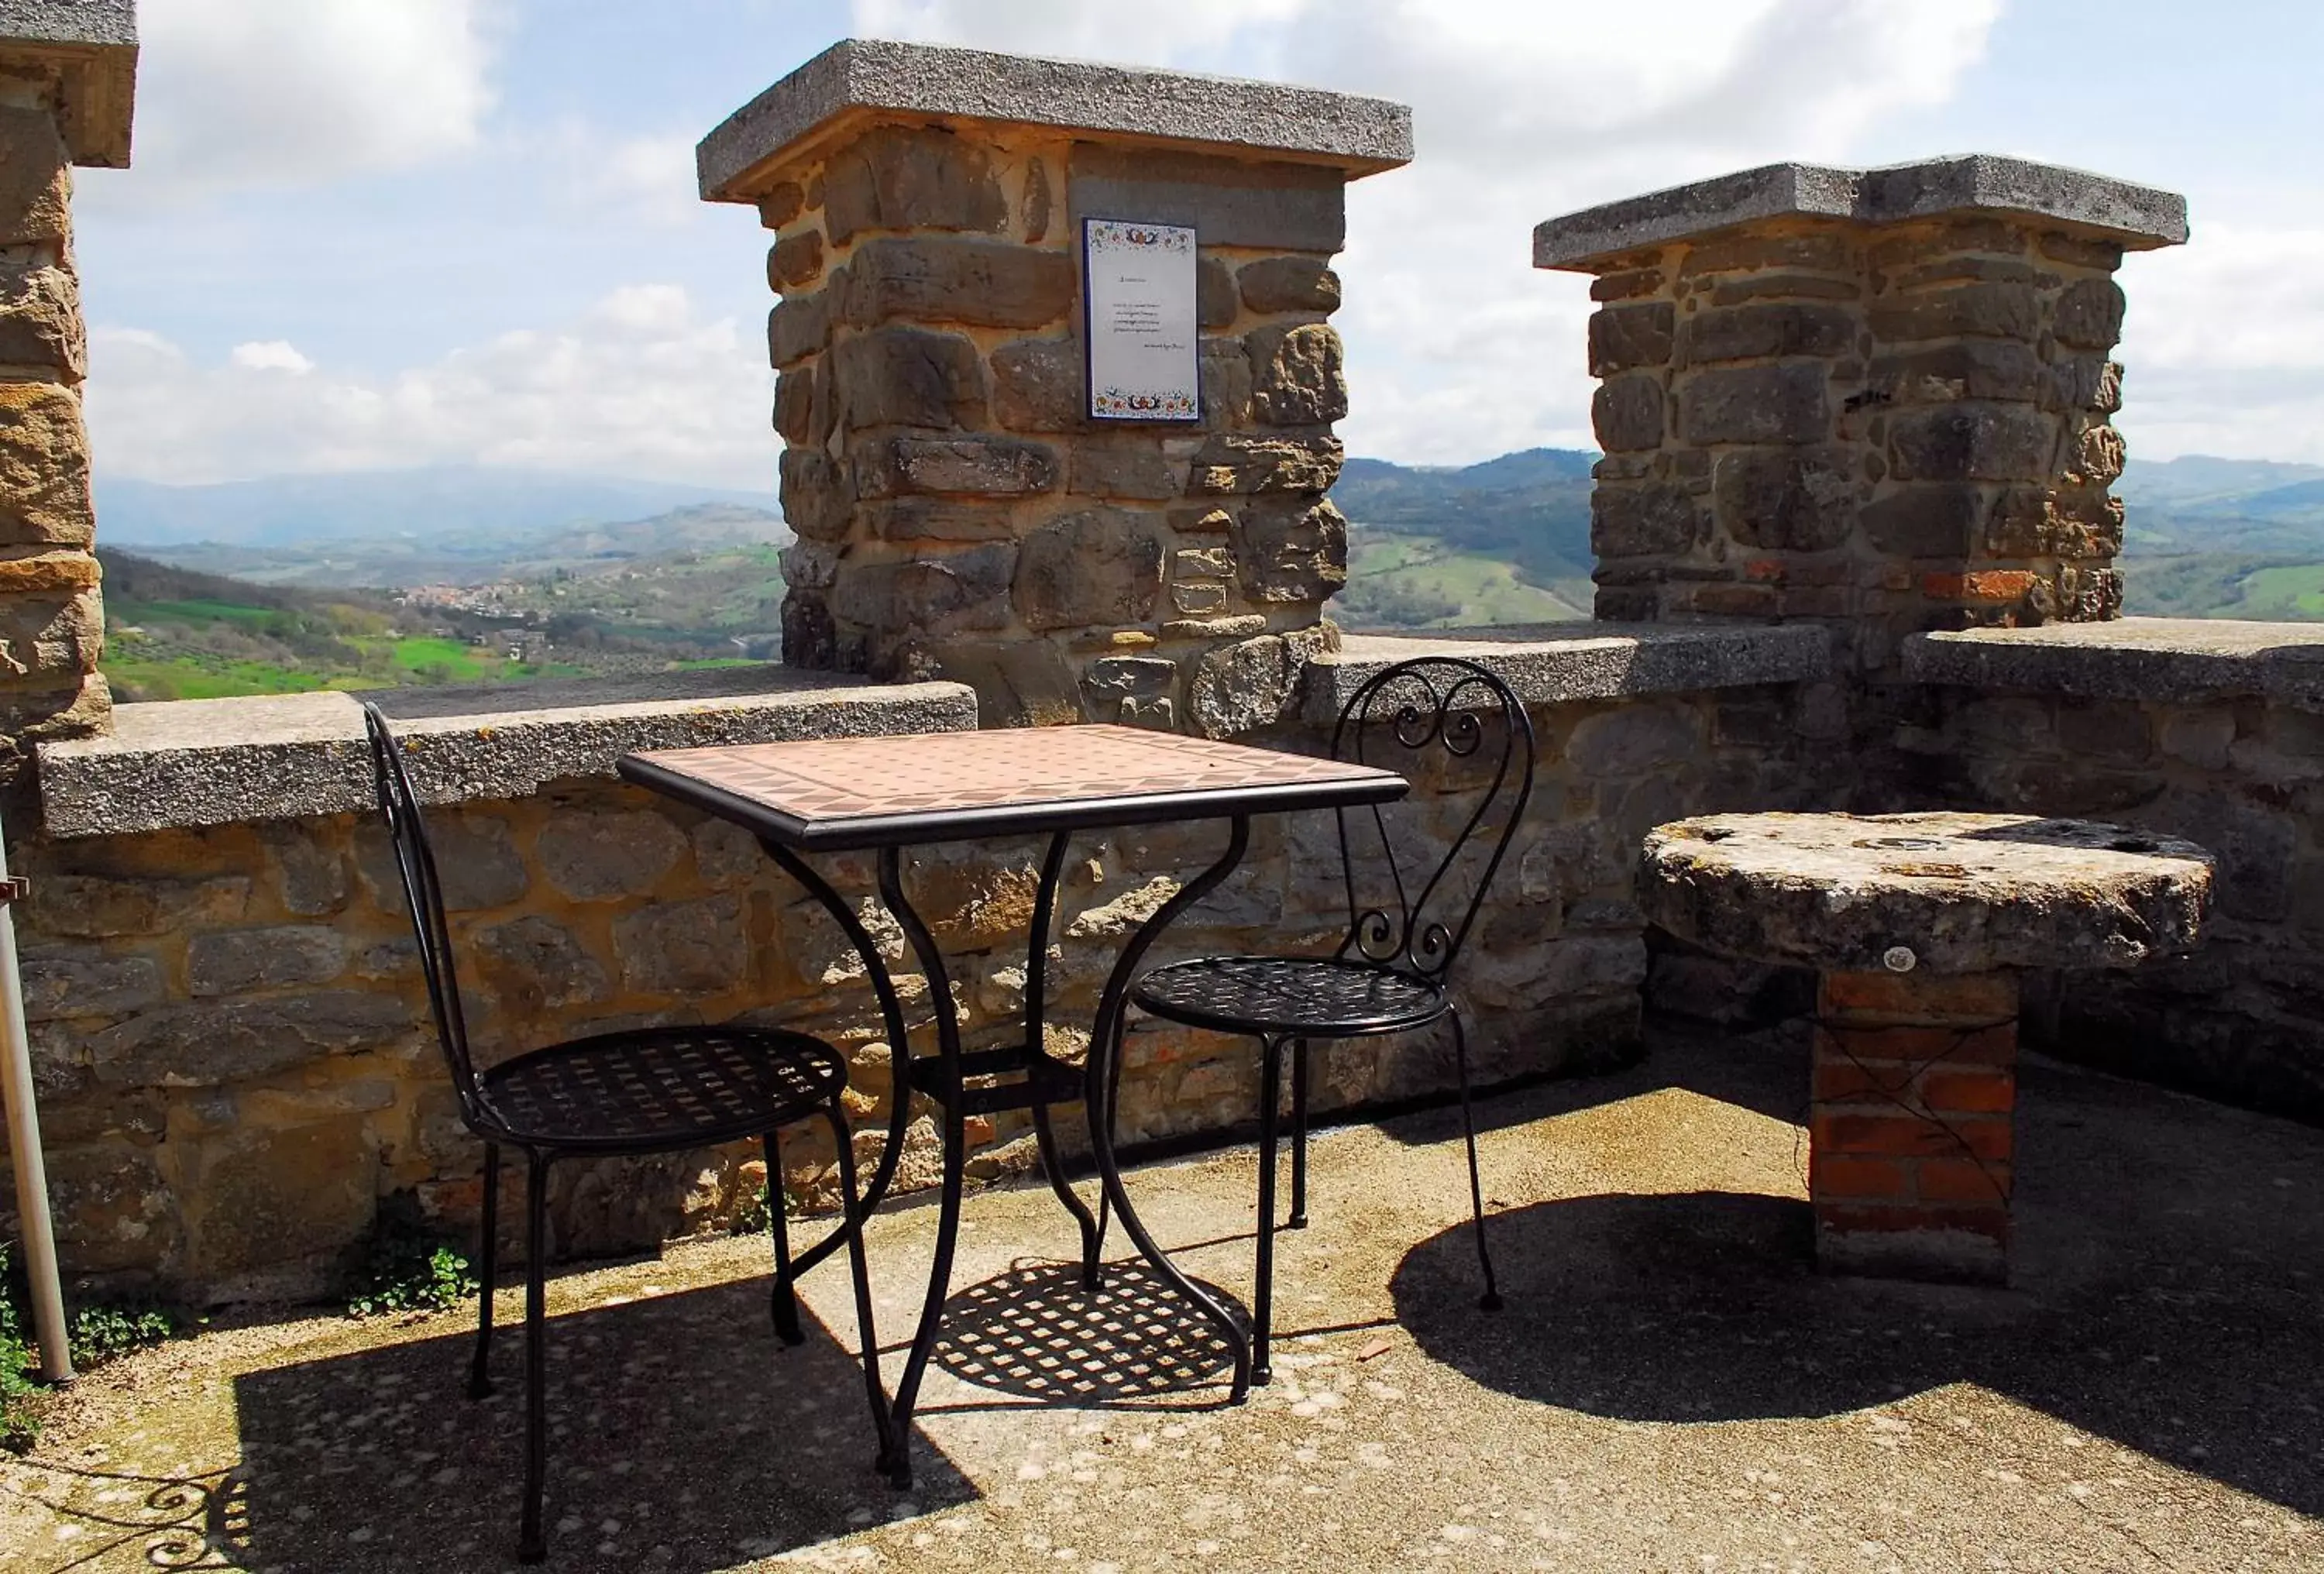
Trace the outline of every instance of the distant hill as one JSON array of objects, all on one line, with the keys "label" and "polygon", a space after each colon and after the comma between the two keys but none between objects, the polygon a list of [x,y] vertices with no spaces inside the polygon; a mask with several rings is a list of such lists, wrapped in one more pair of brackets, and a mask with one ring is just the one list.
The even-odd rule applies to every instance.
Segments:
[{"label": "distant hill", "polygon": [[204,541],[235,545],[278,545],[526,532],[630,521],[707,502],[771,509],[773,492],[759,492],[579,474],[468,465],[396,470],[270,476],[208,485],[180,486],[97,475],[96,502],[102,538],[134,548]]},{"label": "distant hill", "polygon": [[1533,448],[1464,467],[1411,467],[1361,457],[1349,460],[1331,496],[1356,528],[1351,586],[1333,604],[1334,616],[1351,628],[1539,621],[1586,616],[1591,602],[1590,495],[1594,453]]}]

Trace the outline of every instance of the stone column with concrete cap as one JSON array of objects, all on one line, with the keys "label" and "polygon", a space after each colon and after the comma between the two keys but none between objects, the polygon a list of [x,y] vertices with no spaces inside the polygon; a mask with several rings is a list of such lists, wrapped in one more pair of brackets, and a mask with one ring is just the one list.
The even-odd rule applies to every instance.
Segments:
[{"label": "stone column with concrete cap", "polygon": [[2188,235],[2182,198],[2092,173],[1975,154],[1868,170],[1775,164],[1546,221],[1535,231],[1535,265],[1594,275],[1588,349],[1601,460],[1592,504],[1598,615],[1612,619],[1739,618],[1827,622],[1857,671],[1889,670],[1903,634],[1936,628],[2111,619],[2119,612],[2122,507],[2108,495],[2125,453],[2109,417],[2120,403],[2122,367],[2109,359],[2125,308],[2114,275],[2125,252],[2181,244]]},{"label": "stone column with concrete cap", "polygon": [[2124,969],[2191,949],[2211,907],[2213,860],[2194,843],[2120,826],[2017,815],[1921,814],[1881,816],[1730,814],[1662,825],[1646,839],[1639,896],[1649,920],[1715,954],[1819,971],[1810,1126],[1810,1189],[1820,1264],[1834,1270],[1970,1282],[2006,1281],[2014,1174],[2013,1126],[2020,971]]},{"label": "stone column with concrete cap", "polygon": [[39,741],[106,730],[111,699],[97,667],[104,635],[88,446],[79,395],[86,371],[85,334],[70,244],[70,165],[125,166],[128,160],[136,47],[133,0],[17,0],[0,9],[0,785],[17,780]]},{"label": "stone column with concrete cap", "polygon": [[[703,198],[753,205],[773,234],[768,280],[782,299],[769,319],[784,512],[799,540],[785,557],[784,660],[803,667],[961,679],[977,688],[988,725],[1096,719],[1229,734],[1277,720],[1288,708],[1301,658],[1333,640],[1323,605],[1345,581],[1346,523],[1324,497],[1342,462],[1333,425],[1348,409],[1335,309],[1346,182],[1410,158],[1410,113],[1394,103],[1284,86],[885,42],[850,40],[807,62],[720,125],[697,149]],[[1084,215],[1188,225],[1198,232],[1201,421],[1143,424],[1087,419],[1078,233]]]}]

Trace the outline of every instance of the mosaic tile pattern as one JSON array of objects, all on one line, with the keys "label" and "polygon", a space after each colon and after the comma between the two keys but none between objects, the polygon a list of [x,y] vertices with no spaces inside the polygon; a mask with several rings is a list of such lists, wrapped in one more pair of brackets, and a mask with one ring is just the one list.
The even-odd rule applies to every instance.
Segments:
[{"label": "mosaic tile pattern", "polygon": [[805,741],[650,752],[638,758],[802,821],[813,824],[1204,791],[1227,792],[1296,786],[1396,781],[1393,772],[1250,747],[1107,723],[915,735]]}]

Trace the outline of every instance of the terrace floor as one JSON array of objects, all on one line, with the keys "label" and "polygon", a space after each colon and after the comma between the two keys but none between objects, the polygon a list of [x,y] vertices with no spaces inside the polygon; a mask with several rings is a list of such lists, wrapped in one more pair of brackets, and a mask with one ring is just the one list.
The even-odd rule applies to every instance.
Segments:
[{"label": "terrace floor", "polygon": [[[1478,1312],[1455,1119],[1432,1112],[1318,1137],[1312,1229],[1280,1238],[1277,1380],[1233,1410],[1193,1322],[1120,1275],[1093,1319],[1060,1262],[1072,1235],[1046,1190],[1018,1187],[971,1198],[952,1329],[924,1395],[918,1487],[900,1496],[873,1477],[843,1267],[813,1275],[809,1343],[779,1351],[767,1328],[762,1240],[689,1243],[656,1260],[566,1273],[552,1283],[551,1567],[695,1571],[764,1564],[864,1570],[1910,1569],[2324,1569],[2324,1133],[2042,1062],[2023,1079],[2017,1284],[2001,1292],[1820,1278],[1806,1260],[1803,1056],[1780,1044],[1662,1033],[1640,1068],[1492,1100],[1483,1156],[1508,1309]],[[494,1569],[514,1540],[519,1341],[501,1347],[502,1395],[478,1405],[461,1398],[466,1318],[393,1322],[308,1317],[220,1329],[105,1368],[80,1384],[34,1456],[0,1469],[0,1557],[12,1570],[229,1567],[318,1570]],[[1133,1173],[1148,1220],[1196,1275],[1247,1298],[1254,1153],[1247,1146]],[[933,1209],[892,1208],[872,1227],[883,1340],[904,1339],[929,1255]],[[1154,1337],[1145,1369],[1090,1361],[1092,1334],[1139,1345]]]}]

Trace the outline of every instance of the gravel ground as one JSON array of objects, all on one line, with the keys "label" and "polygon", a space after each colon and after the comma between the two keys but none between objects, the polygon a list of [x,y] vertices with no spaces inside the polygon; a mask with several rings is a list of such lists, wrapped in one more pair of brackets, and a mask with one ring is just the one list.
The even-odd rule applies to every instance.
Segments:
[{"label": "gravel ground", "polygon": [[[1010,1188],[971,1199],[949,1332],[923,1395],[915,1489],[899,1495],[875,1477],[845,1271],[836,1261],[809,1280],[810,1340],[783,1350],[768,1330],[763,1241],[688,1242],[657,1260],[565,1272],[552,1284],[550,1567],[696,1571],[735,1568],[945,1570],[1845,1569],[2324,1570],[2324,1133],[2053,1065],[2029,1067],[2022,1102],[2016,1284],[2008,1291],[1948,1290],[1816,1276],[1806,1259],[1803,1056],[1779,1045],[1665,1035],[1637,1071],[1494,1100],[1483,1154],[1508,1309],[1479,1312],[1456,1125],[1435,1113],[1318,1137],[1310,1230],[1279,1237],[1277,1381],[1225,1408],[1222,1351],[1134,1269],[1092,1302],[1058,1262],[1073,1236],[1046,1190]],[[34,1456],[0,1467],[0,1557],[7,1569],[493,1569],[509,1562],[519,1459],[520,1339],[500,1346],[498,1397],[463,1398],[467,1316],[355,1322],[278,1310],[102,1368],[60,1402]],[[1247,1299],[1255,1155],[1248,1147],[1149,1167],[1130,1177],[1148,1221],[1195,1275]],[[932,1250],[933,1209],[905,1204],[873,1221],[873,1274],[891,1383]]]}]

